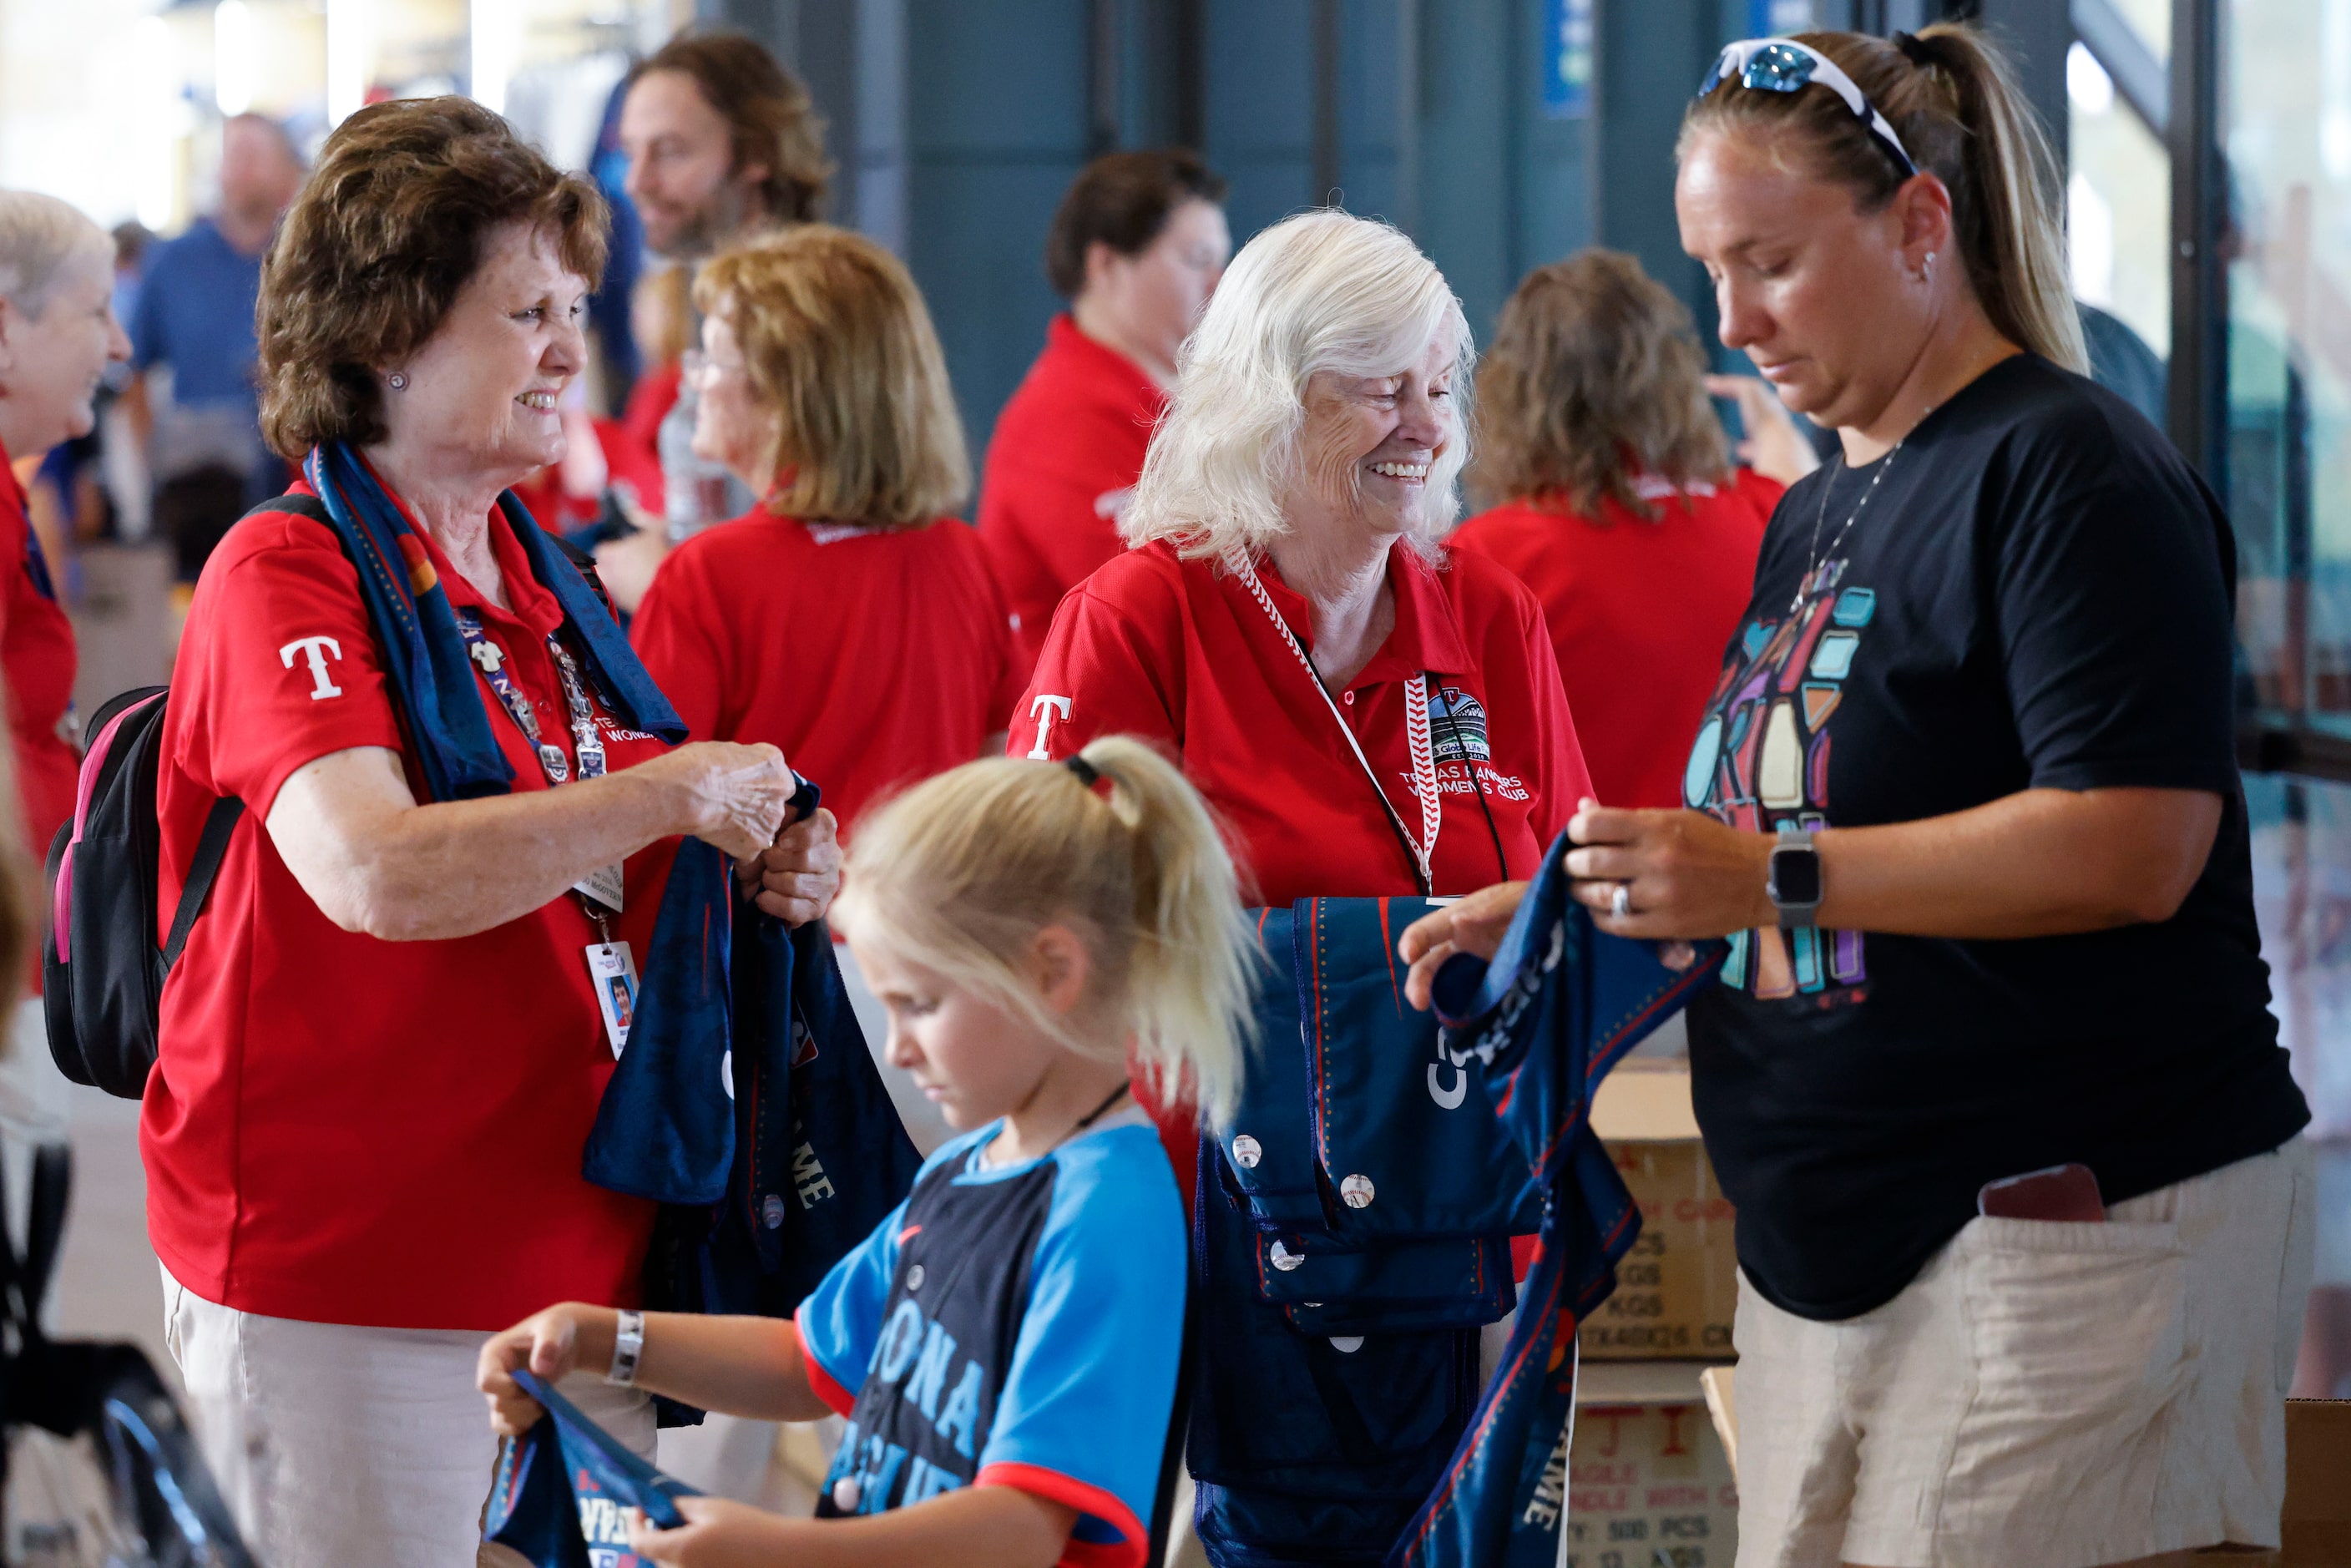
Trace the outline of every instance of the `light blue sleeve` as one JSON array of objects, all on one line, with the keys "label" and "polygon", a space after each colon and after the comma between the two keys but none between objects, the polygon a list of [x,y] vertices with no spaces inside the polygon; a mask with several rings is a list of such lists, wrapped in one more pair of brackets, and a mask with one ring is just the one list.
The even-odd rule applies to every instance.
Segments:
[{"label": "light blue sleeve", "polygon": [[1029,1300],[975,1484],[1009,1485],[1080,1511],[1074,1542],[1142,1549],[1171,1419],[1180,1353],[1187,1270],[1187,1247],[1181,1199],[1155,1129],[1125,1125],[1067,1145],[1054,1156],[1061,1166],[1050,1211],[1032,1260]]}]

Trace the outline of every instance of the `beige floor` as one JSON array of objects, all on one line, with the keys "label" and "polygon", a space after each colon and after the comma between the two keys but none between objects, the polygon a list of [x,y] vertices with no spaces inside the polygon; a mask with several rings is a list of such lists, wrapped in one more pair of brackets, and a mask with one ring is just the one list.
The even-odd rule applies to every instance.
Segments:
[{"label": "beige floor", "polygon": [[162,1341],[162,1301],[157,1261],[146,1240],[145,1179],[137,1147],[138,1104],[77,1085],[71,1089],[71,1138],[75,1159],[74,1188],[49,1319],[60,1337],[132,1341],[142,1345],[169,1383],[177,1387],[177,1374]]}]

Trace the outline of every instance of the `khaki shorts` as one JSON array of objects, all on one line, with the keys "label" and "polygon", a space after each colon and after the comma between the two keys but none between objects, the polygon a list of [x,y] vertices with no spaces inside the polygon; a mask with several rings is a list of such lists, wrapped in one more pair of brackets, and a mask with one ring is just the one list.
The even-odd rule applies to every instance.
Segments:
[{"label": "khaki shorts", "polygon": [[1851,1321],[1815,1322],[1772,1307],[1741,1279],[1734,1334],[1740,1434],[1738,1568],[2083,1568],[2224,1542],[2275,1547],[2283,1490],[2283,1401],[2293,1374],[2314,1256],[2314,1151],[2299,1137],[2274,1151],[2112,1207],[2105,1224],[1975,1218],[1892,1301]]}]

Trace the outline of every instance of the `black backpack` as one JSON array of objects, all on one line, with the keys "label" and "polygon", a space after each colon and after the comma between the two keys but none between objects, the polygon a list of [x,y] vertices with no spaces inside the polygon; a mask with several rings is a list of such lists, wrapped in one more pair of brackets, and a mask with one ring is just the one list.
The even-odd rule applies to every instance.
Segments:
[{"label": "black backpack", "polygon": [[[140,1099],[157,1057],[161,990],[206,901],[245,806],[235,797],[218,799],[207,815],[169,932],[160,948],[156,943],[160,863],[156,784],[168,687],[149,685],[120,695],[101,706],[86,728],[93,737],[81,761],[76,810],[54,839],[46,864],[52,915],[43,953],[45,1024],[52,1055],[67,1078],[127,1099]],[[313,497],[290,493],[263,503],[248,513],[290,513],[328,523],[325,507]],[[558,535],[549,536],[610,611],[611,602],[589,555]]]},{"label": "black backpack", "polygon": [[67,1078],[123,1098],[140,1099],[157,1054],[161,989],[205,902],[244,807],[235,797],[216,800],[207,817],[170,931],[160,947],[157,943],[160,831],[156,810],[156,782],[168,688],[150,685],[120,695],[99,707],[89,728],[93,737],[82,759],[75,812],[56,834],[46,862],[52,915],[42,955],[46,1030],[53,1057]]}]

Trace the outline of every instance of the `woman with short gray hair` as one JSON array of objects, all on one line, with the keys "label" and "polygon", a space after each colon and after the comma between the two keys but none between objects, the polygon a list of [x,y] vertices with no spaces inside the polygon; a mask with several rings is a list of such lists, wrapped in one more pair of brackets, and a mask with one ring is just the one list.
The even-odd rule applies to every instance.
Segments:
[{"label": "woman with short gray hair", "polygon": [[[1135,733],[1167,744],[1231,830],[1259,903],[1283,906],[1302,896],[1463,893],[1498,873],[1527,875],[1591,788],[1538,602],[1512,576],[1480,558],[1448,558],[1438,542],[1459,511],[1455,483],[1468,453],[1469,333],[1459,305],[1436,267],[1394,227],[1322,210],[1274,225],[1241,249],[1181,355],[1175,395],[1123,524],[1130,548],[1064,599],[1011,732],[1015,755],[1065,758],[1102,734]],[[1190,1188],[1195,1133],[1187,1113],[1166,1122],[1179,1182]]]},{"label": "woman with short gray hair", "polygon": [[[89,434],[94,426],[93,396],[110,364],[128,360],[131,346],[111,308],[114,246],[105,230],[70,204],[48,194],[0,191],[0,673],[6,685],[9,737],[27,847],[36,866],[73,807],[79,763],[70,715],[77,661],[74,635],[10,463],[39,457],[64,441]],[[64,1136],[64,1082],[47,1061],[37,965],[26,981],[33,993],[16,1006],[0,1051],[0,1129],[15,1143],[50,1141]]]}]

